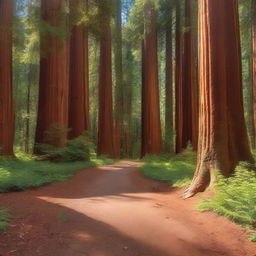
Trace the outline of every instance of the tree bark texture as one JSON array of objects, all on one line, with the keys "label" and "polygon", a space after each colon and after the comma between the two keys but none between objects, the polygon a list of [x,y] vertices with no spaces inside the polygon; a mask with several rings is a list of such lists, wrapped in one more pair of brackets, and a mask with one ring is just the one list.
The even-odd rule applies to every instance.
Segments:
[{"label": "tree bark texture", "polygon": [[14,129],[14,114],[12,88],[12,45],[13,5],[13,0],[0,0],[0,155],[13,155]]},{"label": "tree bark texture", "polygon": [[158,154],[162,153],[162,140],[161,131],[160,112],[159,97],[158,74],[158,68],[157,45],[157,27],[156,22],[157,14],[153,2],[150,1],[144,5],[144,17],[145,21],[144,37],[142,49],[142,147],[141,156]]},{"label": "tree bark texture", "polygon": [[[81,136],[84,132],[89,130],[89,70],[88,47],[88,30],[83,23],[79,25],[75,25],[72,30],[72,34],[70,40],[70,66],[69,89],[69,138],[72,139]],[[80,7],[87,10],[88,6],[88,0],[80,0],[72,3],[71,10],[71,16],[76,14]]]},{"label": "tree bark texture", "polygon": [[[40,67],[39,90],[39,95],[38,116],[36,134],[36,144],[46,143],[56,147],[60,147],[64,146],[67,138],[68,118],[68,103],[69,81],[69,40],[60,38],[58,35],[49,31],[41,31]],[[41,4],[42,20],[62,32],[62,34],[66,32],[67,21],[62,11],[65,0],[41,0]],[[36,153],[41,153],[37,150],[36,148]],[[47,133],[49,130],[51,134]]]},{"label": "tree bark texture", "polygon": [[[186,31],[182,32],[180,27],[177,27],[177,37],[181,38],[176,42],[180,44],[178,48],[180,52],[177,57],[179,58],[178,63],[179,67],[177,75],[178,75],[176,87],[176,109],[177,113],[176,128],[176,153],[180,153],[187,147],[188,143],[192,144],[194,150],[198,149],[197,148],[198,136],[198,112],[196,78],[195,80],[196,70],[195,68],[196,66],[194,48],[194,41],[192,29],[192,0],[185,0],[185,30]],[[178,13],[180,11],[178,6],[177,11]],[[180,21],[176,24],[179,25]],[[178,17],[180,15],[177,13]]]},{"label": "tree bark texture", "polygon": [[110,14],[104,14],[104,5],[100,8],[102,8],[101,22],[102,34],[100,40],[100,55],[99,78],[99,105],[98,128],[98,155],[107,155],[114,158],[114,138],[113,115],[113,110],[112,87],[112,49],[111,45],[112,43],[110,21]]},{"label": "tree bark texture", "polygon": [[252,157],[249,149],[247,132],[246,130],[242,97],[242,79],[241,56],[239,27],[238,6],[238,0],[225,1],[221,0],[199,0],[199,73],[200,95],[200,111],[198,155],[197,168],[191,185],[184,193],[185,198],[190,197],[199,192],[204,191],[211,181],[214,181],[215,171],[218,171],[225,176],[232,174],[239,161],[251,161]]}]

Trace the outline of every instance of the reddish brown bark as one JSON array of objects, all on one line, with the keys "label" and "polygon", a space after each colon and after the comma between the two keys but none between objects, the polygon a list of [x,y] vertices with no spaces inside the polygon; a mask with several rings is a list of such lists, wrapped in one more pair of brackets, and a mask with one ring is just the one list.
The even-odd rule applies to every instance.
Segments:
[{"label": "reddish brown bark", "polygon": [[[88,33],[87,29],[84,24],[74,26],[72,30],[72,34],[70,40],[70,66],[69,89],[69,126],[70,130],[69,134],[69,138],[72,139],[82,135],[85,130],[86,132],[89,128],[89,79],[88,56]],[[75,2],[71,2],[71,16],[76,14],[79,8],[88,9],[88,0],[80,0]]]},{"label": "reddish brown bark", "polygon": [[176,97],[176,109],[177,113],[176,130],[176,152],[179,153],[186,148],[189,142],[192,144],[194,150],[198,149],[197,148],[198,136],[198,125],[197,90],[195,80],[195,73],[196,75],[195,66],[194,41],[192,30],[192,0],[185,0],[185,32],[178,31],[181,29],[179,27],[176,35],[180,38],[178,42],[180,44],[179,49],[179,59],[180,59],[178,63],[179,67],[178,74],[176,89],[177,92]]},{"label": "reddish brown bark", "polygon": [[251,90],[252,100],[252,127],[253,125],[252,132],[252,145],[255,150],[256,144],[256,1],[254,0],[252,0],[251,2],[252,16],[251,14],[252,20],[252,41],[251,68],[251,84],[252,92]]},{"label": "reddish brown bark", "polygon": [[0,155],[13,155],[14,128],[14,115],[13,106],[12,83],[12,30],[13,8],[13,0],[0,0]]},{"label": "reddish brown bark", "polygon": [[114,154],[113,119],[113,110],[112,87],[112,51],[111,46],[112,42],[111,35],[110,19],[110,15],[104,13],[104,4],[100,7],[101,13],[101,22],[102,34],[100,40],[100,55],[99,78],[99,105],[98,128],[98,155],[107,155],[113,158]]},{"label": "reddish brown bark", "polygon": [[148,154],[160,154],[162,151],[162,138],[161,133],[160,110],[159,99],[158,76],[158,68],[157,45],[157,29],[156,22],[157,14],[153,2],[150,1],[144,5],[144,17],[145,21],[144,37],[142,49],[142,148],[141,155],[142,157]]},{"label": "reddish brown bark", "polygon": [[124,87],[123,74],[123,65],[122,58],[123,60],[122,51],[122,25],[121,8],[122,8],[121,4],[121,0],[114,0],[115,8],[115,12],[114,35],[114,53],[115,75],[116,84],[115,93],[115,133],[114,137],[115,143],[115,154],[117,158],[120,158],[120,152],[122,145],[124,142],[122,141],[123,137],[124,130],[123,123],[124,105],[123,94]]},{"label": "reddish brown bark", "polygon": [[238,0],[225,1],[221,0],[199,0],[199,66],[200,100],[200,120],[199,143],[197,168],[191,185],[185,193],[183,197],[189,197],[198,192],[204,191],[210,182],[214,180],[214,173],[217,169],[225,176],[229,176],[234,170],[239,161],[250,161],[252,158],[249,148],[244,115],[242,97],[242,79],[241,56],[239,26],[238,7]]},{"label": "reddish brown bark", "polygon": [[[38,116],[36,134],[36,143],[46,143],[58,147],[65,145],[67,135],[68,119],[68,101],[69,75],[69,44],[67,39],[62,39],[53,33],[42,31],[41,33],[40,66],[39,97]],[[66,20],[64,17],[62,12],[65,1],[61,0],[41,0],[41,5],[42,19],[51,25],[61,30],[66,31]],[[45,134],[50,129],[53,134]]]}]

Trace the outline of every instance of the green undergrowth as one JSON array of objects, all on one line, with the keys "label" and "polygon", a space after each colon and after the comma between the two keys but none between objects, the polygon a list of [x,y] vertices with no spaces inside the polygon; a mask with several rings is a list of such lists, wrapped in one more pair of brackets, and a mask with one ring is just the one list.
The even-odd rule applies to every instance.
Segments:
[{"label": "green undergrowth", "polygon": [[256,242],[256,166],[246,163],[241,162],[237,167],[235,172],[233,176],[229,178],[225,178],[219,175],[218,179],[218,183],[214,186],[215,190],[215,196],[208,198],[204,198],[202,202],[199,206],[199,209],[203,211],[214,211],[220,215],[224,216],[237,223],[247,228],[252,231],[249,239],[254,242]]},{"label": "green undergrowth", "polygon": [[170,183],[174,187],[186,187],[190,182],[193,176],[196,164],[196,153],[190,149],[186,149],[182,154],[172,156],[168,155],[154,156],[146,156],[143,160],[144,164],[141,169],[144,176],[154,180]]},{"label": "green undergrowth", "polygon": [[[203,198],[198,208],[203,211],[213,211],[248,229],[249,231],[249,240],[256,243],[256,165],[242,162],[237,167],[233,176],[229,178],[225,178],[220,175],[218,177],[218,182],[214,187],[215,195],[212,197]],[[143,159],[142,173],[147,177],[154,180],[170,183],[173,187],[187,187],[190,183],[196,167],[196,154],[189,149],[180,154],[173,156],[164,155],[158,156],[148,156]]]},{"label": "green undergrowth", "polygon": [[0,207],[0,232],[3,231],[5,231],[8,226],[8,222],[10,221],[11,217],[8,210],[9,209],[3,208]]},{"label": "green undergrowth", "polygon": [[58,181],[62,181],[66,180],[70,178],[74,175],[75,171],[99,165],[110,164],[114,162],[106,157],[97,158],[93,156],[90,161],[66,162],[60,162],[56,163],[48,161],[37,161],[31,156],[18,153],[16,155],[16,159],[2,158],[0,162],[0,192],[22,191],[28,188],[32,188],[37,187],[48,184],[52,182]]}]

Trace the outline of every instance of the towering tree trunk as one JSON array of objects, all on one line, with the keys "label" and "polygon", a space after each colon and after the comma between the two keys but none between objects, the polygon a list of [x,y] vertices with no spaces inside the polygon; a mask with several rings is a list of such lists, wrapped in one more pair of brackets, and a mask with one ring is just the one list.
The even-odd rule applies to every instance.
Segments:
[{"label": "towering tree trunk", "polygon": [[157,14],[154,6],[154,2],[148,1],[144,7],[144,17],[145,21],[144,37],[142,49],[142,151],[141,153],[142,157],[148,154],[160,154],[162,151],[162,138],[161,133],[160,110],[159,99],[158,76],[158,68],[157,45],[157,31],[156,20]]},{"label": "towering tree trunk", "polygon": [[[36,143],[47,143],[56,147],[61,147],[65,145],[67,135],[68,119],[68,101],[69,75],[69,43],[67,39],[62,39],[60,38],[52,32],[48,31],[49,32],[41,31],[40,67],[39,96],[38,116],[36,134]],[[54,27],[65,32],[67,24],[66,19],[62,11],[66,2],[65,0],[41,0],[41,5],[42,19]],[[36,149],[37,154],[41,152]]]},{"label": "towering tree trunk", "polygon": [[165,109],[165,151],[168,153],[173,153],[174,149],[173,133],[174,129],[173,110],[173,56],[172,41],[173,43],[172,36],[172,12],[171,10],[170,19],[166,28],[166,79],[165,98],[166,96]]},{"label": "towering tree trunk", "polygon": [[252,117],[253,121],[252,138],[252,145],[255,150],[256,144],[256,1],[254,0],[252,0],[251,2],[252,16],[251,14],[252,20],[252,41],[251,68],[251,79],[252,89],[251,93],[252,97]]},{"label": "towering tree trunk", "polygon": [[[84,24],[82,24],[73,26],[70,42],[70,66],[69,89],[69,126],[70,130],[69,134],[69,138],[72,139],[82,135],[85,130],[86,132],[89,128],[89,79],[88,56],[88,33],[87,29]],[[84,9],[88,9],[88,0],[80,0],[75,2],[71,2],[71,16],[75,16],[80,8]]]},{"label": "towering tree trunk", "polygon": [[242,92],[242,81],[241,58],[238,9],[238,0],[227,1],[219,0],[199,0],[199,62],[200,98],[200,123],[198,157],[197,168],[191,185],[185,193],[183,197],[188,197],[192,196],[198,192],[204,191],[210,182],[214,180],[214,171],[217,170],[226,176],[230,175],[234,170],[239,161],[253,160],[249,149],[243,109]]},{"label": "towering tree trunk", "polygon": [[125,97],[124,104],[124,109],[123,136],[123,145],[124,157],[128,158],[131,157],[132,133],[132,116],[133,94],[133,72],[134,68],[133,67],[134,63],[133,61],[132,46],[128,42],[125,47],[125,55],[124,53],[125,61],[125,69],[126,71],[124,75],[124,93]]},{"label": "towering tree trunk", "polygon": [[122,144],[123,134],[123,114],[124,112],[123,105],[124,107],[123,92],[124,83],[123,78],[123,66],[122,58],[123,60],[122,51],[122,25],[121,8],[122,8],[121,4],[121,0],[115,0],[115,12],[114,35],[114,53],[115,75],[116,80],[115,97],[115,139],[115,153],[116,157],[120,158],[120,150],[123,143]]},{"label": "towering tree trunk", "polygon": [[13,0],[0,0],[0,155],[13,155],[14,128],[14,113],[13,106],[12,83],[12,30],[13,8]]},{"label": "towering tree trunk", "polygon": [[100,40],[100,55],[99,78],[99,105],[98,128],[98,155],[107,155],[113,157],[114,155],[114,149],[113,126],[113,111],[112,88],[112,62],[111,58],[112,53],[111,46],[112,42],[111,35],[110,18],[110,14],[104,12],[104,4],[100,5],[101,16],[101,22],[102,34]]},{"label": "towering tree trunk", "polygon": [[[180,44],[177,49],[181,52],[178,55],[179,59],[178,64],[179,65],[177,82],[176,107],[177,115],[176,130],[176,152],[179,153],[186,148],[189,141],[192,145],[194,150],[197,149],[198,127],[197,102],[197,92],[195,80],[195,65],[194,42],[192,30],[192,0],[185,0],[185,32],[181,32],[179,27],[177,27],[178,31],[177,30],[178,43]],[[179,8],[177,8],[177,12],[180,12]],[[178,16],[179,19],[179,13]]]}]

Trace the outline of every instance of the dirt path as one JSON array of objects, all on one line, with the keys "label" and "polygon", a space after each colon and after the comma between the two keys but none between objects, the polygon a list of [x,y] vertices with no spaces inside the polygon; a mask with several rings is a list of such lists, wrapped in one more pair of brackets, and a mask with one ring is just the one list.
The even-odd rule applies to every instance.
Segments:
[{"label": "dirt path", "polygon": [[181,191],[171,189],[164,185],[147,180],[141,176],[135,163],[126,161],[113,165],[78,172],[73,180],[55,184],[42,188],[19,193],[0,194],[0,204],[11,209],[14,218],[7,233],[0,236],[0,256],[114,256],[215,256],[219,255],[238,256],[256,256],[256,245],[247,241],[244,231],[240,228],[227,220],[212,213],[200,213],[193,208],[200,198],[195,198],[185,201],[180,198]]}]

